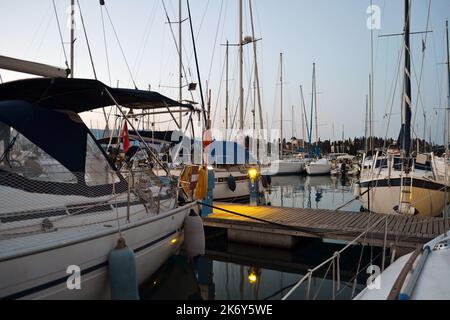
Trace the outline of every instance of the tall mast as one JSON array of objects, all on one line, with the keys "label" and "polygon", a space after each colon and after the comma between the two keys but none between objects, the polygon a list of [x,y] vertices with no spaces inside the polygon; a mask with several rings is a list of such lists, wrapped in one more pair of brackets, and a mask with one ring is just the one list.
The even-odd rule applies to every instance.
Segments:
[{"label": "tall mast", "polygon": [[292,134],[291,138],[294,138],[295,135],[294,130],[294,115],[293,117],[294,113],[294,106],[292,106],[292,115],[291,113],[292,117]]},{"label": "tall mast", "polygon": [[[182,0],[179,0],[179,102],[182,103],[183,97],[183,73],[182,75],[183,70],[182,49]],[[181,129],[183,126],[183,114],[184,113],[180,112],[179,117],[179,123]],[[182,108],[180,108],[181,112]]]},{"label": "tall mast", "polygon": [[310,116],[309,135],[309,156],[311,159],[313,154],[312,145],[312,140],[313,128],[313,124],[314,104],[314,85],[315,67],[315,63],[313,63],[313,68],[312,85],[311,104]]},{"label": "tall mast", "polygon": [[280,127],[281,133],[281,145],[280,149],[281,155],[281,159],[283,156],[283,53],[280,53],[280,101],[280,117],[281,129]]},{"label": "tall mast", "polygon": [[368,135],[369,137],[368,130],[368,120],[369,114],[368,116],[369,110],[369,97],[370,96],[366,95],[366,105],[365,122],[365,152],[367,155],[368,151]]},{"label": "tall mast", "polygon": [[447,54],[447,62],[448,84],[448,91],[446,115],[446,142],[445,140],[446,146],[446,154],[447,160],[450,155],[450,151],[449,147],[450,141],[450,131],[449,127],[450,123],[450,62],[449,35],[448,24],[448,20],[446,20],[446,26],[447,48],[446,47]]},{"label": "tall mast", "polygon": [[372,90],[372,74],[369,74],[369,97],[368,108],[369,110],[368,117],[369,145],[369,150],[373,152],[373,116],[372,99],[373,95]]},{"label": "tall mast", "polygon": [[253,15],[252,0],[249,0],[249,6],[251,22],[252,32],[253,45],[254,57],[254,61],[255,77],[257,89],[257,94],[259,111],[260,129],[264,131],[264,123],[262,110],[261,93],[260,88],[261,90],[259,75],[258,63],[257,58],[257,47],[255,35],[254,26]]},{"label": "tall mast", "polygon": [[243,39],[243,0],[239,0],[239,90],[240,108],[239,112],[240,116],[240,120],[239,129],[242,130],[244,129],[244,99],[243,76],[243,44],[244,46]]},{"label": "tall mast", "polygon": [[227,130],[229,127],[229,122],[228,124],[229,118],[229,86],[229,78],[228,80],[229,74],[229,42],[227,39],[226,46],[226,93],[225,112],[225,129]]},{"label": "tall mast", "polygon": [[303,89],[301,85],[300,84],[301,98],[302,99],[301,102],[302,106],[301,107],[301,115],[302,133],[302,147],[304,151],[305,145],[305,114],[304,110],[305,106],[304,107]]},{"label": "tall mast", "polygon": [[409,0],[405,0],[405,30],[404,34],[405,56],[404,83],[402,107],[402,129],[400,139],[401,146],[405,153],[405,155],[408,159],[410,157],[411,145],[411,120],[412,116],[411,105],[411,63],[410,40],[410,5]]},{"label": "tall mast", "polygon": [[316,136],[316,156],[319,156],[319,140],[318,123],[318,119],[317,100],[316,79],[316,76],[315,63],[313,65],[313,71],[314,89],[314,99],[315,117]]},{"label": "tall mast", "polygon": [[75,11],[74,13],[75,7],[75,0],[71,0],[71,32],[70,51],[70,66],[71,72],[70,77],[73,78],[74,76],[74,51],[75,33],[75,21],[74,17]]}]

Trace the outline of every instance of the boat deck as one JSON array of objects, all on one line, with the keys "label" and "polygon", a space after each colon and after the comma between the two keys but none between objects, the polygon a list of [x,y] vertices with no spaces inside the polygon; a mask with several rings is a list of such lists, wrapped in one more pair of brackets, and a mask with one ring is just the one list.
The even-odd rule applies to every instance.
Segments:
[{"label": "boat deck", "polygon": [[[340,241],[351,241],[366,231],[368,227],[378,223],[365,238],[361,239],[361,243],[380,247],[384,245],[384,238],[386,233],[386,243],[388,247],[395,246],[409,248],[414,248],[419,244],[427,243],[449,229],[449,224],[446,227],[444,218],[424,218],[413,216],[406,216],[386,215],[315,209],[287,208],[262,206],[257,208],[246,205],[215,203],[214,213],[203,220],[206,227],[218,228],[240,232],[257,233],[259,239],[263,239],[265,244],[271,241],[278,241],[279,236],[289,236],[297,238],[317,238]],[[226,210],[244,215],[240,216],[220,209]]]}]

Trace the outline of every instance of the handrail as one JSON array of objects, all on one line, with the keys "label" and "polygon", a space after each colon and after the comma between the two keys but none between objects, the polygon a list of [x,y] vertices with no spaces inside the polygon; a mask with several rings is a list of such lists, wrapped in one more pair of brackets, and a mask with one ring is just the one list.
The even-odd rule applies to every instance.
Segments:
[{"label": "handrail", "polygon": [[377,227],[380,223],[380,222],[385,221],[385,217],[384,217],[382,218],[381,218],[377,221],[369,228],[342,249],[341,250],[334,253],[333,256],[326,260],[322,263],[314,268],[315,269],[310,269],[306,275],[302,277],[298,283],[282,298],[283,301],[288,299],[298,288],[302,283],[311,278],[314,272],[319,270],[324,266],[338,258],[349,248],[358,242],[359,238],[360,239]]}]

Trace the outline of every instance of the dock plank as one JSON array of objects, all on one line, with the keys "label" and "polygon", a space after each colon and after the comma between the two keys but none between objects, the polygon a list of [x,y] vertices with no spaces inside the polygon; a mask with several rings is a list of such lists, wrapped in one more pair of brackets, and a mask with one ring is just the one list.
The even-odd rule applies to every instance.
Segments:
[{"label": "dock plank", "polygon": [[[335,240],[351,239],[364,232],[367,228],[381,219],[387,219],[388,227],[388,237],[389,241],[397,240],[407,246],[414,247],[419,243],[426,243],[444,232],[444,219],[432,218],[426,219],[408,216],[386,215],[317,209],[286,208],[276,207],[253,207],[245,205],[215,203],[216,207],[247,215],[249,217],[244,217],[222,211],[215,208],[213,214],[204,219],[206,226],[219,227],[227,229],[232,228],[244,230],[258,230],[268,233],[310,237],[325,236]],[[367,238],[369,242],[374,240],[374,245],[379,245],[385,231],[385,221],[381,221],[378,226],[374,228]],[[251,218],[260,219],[280,224],[280,226],[272,225],[261,221],[257,221]]]}]

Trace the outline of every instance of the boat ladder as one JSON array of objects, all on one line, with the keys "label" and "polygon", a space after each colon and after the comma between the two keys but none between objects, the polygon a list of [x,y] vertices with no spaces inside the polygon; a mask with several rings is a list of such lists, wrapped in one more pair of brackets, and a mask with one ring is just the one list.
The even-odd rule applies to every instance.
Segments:
[{"label": "boat ladder", "polygon": [[[404,174],[405,173],[402,169],[401,181],[400,192],[400,201],[399,206],[397,211],[402,214],[413,215],[415,214],[416,210],[413,206],[412,201],[413,182],[413,178],[411,175],[410,182],[411,183],[405,183],[406,178]],[[414,168],[411,169],[414,170]]]}]

